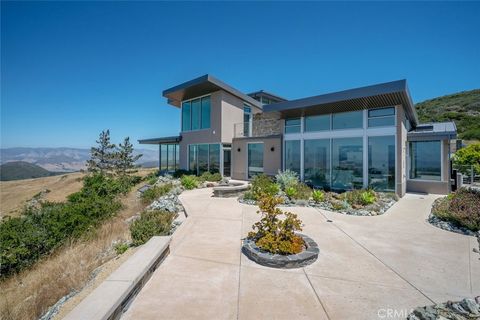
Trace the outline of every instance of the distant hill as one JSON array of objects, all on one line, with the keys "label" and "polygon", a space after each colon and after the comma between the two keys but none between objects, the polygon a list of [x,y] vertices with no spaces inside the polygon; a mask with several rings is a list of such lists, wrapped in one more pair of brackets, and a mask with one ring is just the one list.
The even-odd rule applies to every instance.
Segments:
[{"label": "distant hill", "polygon": [[[85,168],[87,159],[90,159],[90,149],[72,148],[62,147],[64,148],[4,148],[0,149],[0,164],[4,164],[8,162],[17,161],[22,161],[34,164],[52,172],[71,172],[78,171]],[[138,164],[143,166],[143,163],[148,163],[149,165],[154,161],[158,161],[158,151],[146,149],[139,149],[135,150],[136,154],[140,153],[144,155],[139,159]]]},{"label": "distant hill", "polygon": [[480,89],[476,89],[474,90],[461,92],[436,98],[419,103],[415,105],[419,118],[420,122],[446,121],[450,120],[454,121],[457,127],[459,138],[467,140],[480,140]]},{"label": "distant hill", "polygon": [[22,161],[13,161],[0,165],[0,181],[6,181],[26,179],[44,177],[60,174],[55,172],[51,172],[37,165]]}]

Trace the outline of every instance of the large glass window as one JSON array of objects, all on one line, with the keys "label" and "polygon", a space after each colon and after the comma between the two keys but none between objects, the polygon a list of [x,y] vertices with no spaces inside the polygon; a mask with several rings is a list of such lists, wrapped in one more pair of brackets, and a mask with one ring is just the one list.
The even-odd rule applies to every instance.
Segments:
[{"label": "large glass window", "polygon": [[189,170],[192,171],[197,172],[197,145],[189,145]]},{"label": "large glass window", "polygon": [[209,147],[209,171],[213,173],[219,172],[220,168],[220,144],[210,144]]},{"label": "large glass window", "polygon": [[264,147],[263,143],[249,143],[248,146],[248,178],[252,178],[254,176],[258,174],[263,173],[263,151]]},{"label": "large glass window", "polygon": [[393,107],[390,107],[386,108],[372,109],[368,111],[368,127],[394,126],[395,124],[395,108]]},{"label": "large glass window", "polygon": [[250,131],[252,119],[252,114],[251,107],[247,106],[244,106],[244,110],[243,127],[243,136],[246,137],[250,137]]},{"label": "large glass window", "polygon": [[330,186],[330,139],[324,139],[320,140],[304,140],[304,181],[316,187],[329,188]]},{"label": "large glass window", "polygon": [[304,130],[306,132],[321,131],[330,130],[330,115],[320,115],[316,116],[309,116],[305,117]]},{"label": "large glass window", "polygon": [[300,176],[300,164],[301,160],[300,149],[300,140],[289,140],[285,141],[285,169],[288,169],[297,172]]},{"label": "large glass window", "polygon": [[182,131],[186,131],[202,129],[210,128],[211,124],[211,99],[209,95],[204,97],[188,101],[182,103]]},{"label": "large glass window", "polygon": [[332,125],[334,130],[341,129],[347,129],[362,128],[363,126],[363,111],[353,111],[355,112],[334,113],[332,116]]},{"label": "large glass window", "polygon": [[178,159],[179,148],[178,144],[160,144],[159,147],[159,154],[160,160],[159,169],[162,171],[173,171],[177,169],[178,168],[178,164],[179,158]]},{"label": "large glass window", "polygon": [[198,173],[201,174],[204,172],[208,171],[209,152],[209,148],[208,144],[201,144],[197,146],[198,152]]},{"label": "large glass window", "polygon": [[191,130],[191,103],[189,102],[183,102],[182,107],[182,131],[187,131]]},{"label": "large glass window", "polygon": [[285,119],[285,133],[300,133],[301,131],[301,119],[299,118],[291,118],[289,119]]},{"label": "large glass window", "polygon": [[331,179],[332,189],[336,189],[345,190],[363,188],[363,138],[359,137],[357,138],[346,138],[332,139],[332,175]]},{"label": "large glass window", "polygon": [[410,172],[409,179],[430,180],[434,180],[441,181],[441,141],[416,141],[409,143],[410,165]]},{"label": "large glass window", "polygon": [[193,100],[191,103],[192,122],[191,129],[194,130],[200,129],[200,123],[201,107],[201,103],[200,99],[195,99],[197,100]]},{"label": "large glass window", "polygon": [[376,137],[368,137],[368,182],[370,187],[376,190],[383,191],[395,191],[395,136],[380,136]]},{"label": "large glass window", "polygon": [[203,129],[210,128],[210,121],[211,109],[210,96],[206,96],[201,99],[201,129]]}]

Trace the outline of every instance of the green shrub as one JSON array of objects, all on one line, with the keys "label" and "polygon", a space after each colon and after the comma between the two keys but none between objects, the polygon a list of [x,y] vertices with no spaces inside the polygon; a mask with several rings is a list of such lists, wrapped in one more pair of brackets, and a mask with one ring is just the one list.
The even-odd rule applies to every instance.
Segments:
[{"label": "green shrub", "polygon": [[70,195],[65,203],[58,203],[44,202],[38,207],[26,208],[22,216],[3,220],[0,225],[0,275],[7,276],[30,266],[43,256],[50,253],[69,239],[73,239],[85,236],[94,231],[97,226],[106,219],[116,214],[121,207],[121,203],[117,200],[117,195],[126,191],[131,187],[130,183],[135,180],[125,179],[121,180],[99,174],[95,174],[85,177],[83,186],[80,191]]},{"label": "green shrub", "polygon": [[[276,206],[282,203],[282,199],[271,195],[266,195],[259,199],[259,206],[260,210],[258,211],[262,216],[261,220],[252,226],[253,230],[248,235],[249,238],[254,240],[258,247],[271,253],[276,254],[295,254],[301,252],[304,248],[304,243],[302,238],[294,233],[297,231],[302,231],[301,224],[303,223],[298,219],[297,215],[289,212],[284,212]],[[284,216],[284,220],[280,219],[280,216]]]},{"label": "green shrub", "polygon": [[173,188],[173,185],[170,183],[166,184],[160,186],[156,185],[144,191],[141,196],[142,202],[142,203],[147,204],[149,204],[153,202],[153,201],[166,194]]},{"label": "green shrub", "polygon": [[251,190],[247,190],[249,191],[244,192],[243,197],[244,200],[252,200],[256,201],[257,200],[255,195]]},{"label": "green shrub", "polygon": [[181,177],[181,183],[184,188],[188,190],[190,190],[194,189],[198,187],[198,181],[196,176],[190,175],[185,175]]},{"label": "green shrub", "polygon": [[197,174],[194,172],[189,170],[179,169],[178,169],[171,175],[175,178],[180,178],[185,175],[192,175]]},{"label": "green shrub", "polygon": [[305,184],[303,183],[299,183],[294,186],[296,193],[294,199],[309,200],[310,198],[312,193],[312,189]]},{"label": "green shrub", "polygon": [[286,196],[290,199],[292,199],[296,198],[297,194],[297,190],[294,186],[290,186],[286,188],[285,191]]},{"label": "green shrub", "polygon": [[319,203],[324,201],[325,199],[325,195],[323,191],[321,190],[313,190],[312,195],[313,200],[315,203]]},{"label": "green shrub", "polygon": [[222,177],[220,173],[211,173],[207,171],[208,172],[205,172],[200,176],[197,178],[200,182],[205,182],[207,181],[212,182],[216,182],[221,181]]},{"label": "green shrub", "polygon": [[268,176],[264,174],[260,174],[255,176],[251,183],[251,192],[252,192],[255,199],[255,200],[259,200],[263,195],[267,195],[272,196],[276,195],[280,190],[278,184],[274,183],[272,179]]},{"label": "green shrub", "polygon": [[348,202],[351,206],[364,206],[375,203],[377,199],[376,193],[372,190],[370,189],[364,190],[360,189],[358,190],[354,190],[346,192],[342,195],[342,198]]},{"label": "green shrub", "polygon": [[140,218],[136,220],[131,224],[130,229],[133,245],[136,246],[141,245],[147,242],[151,237],[156,236],[168,235],[171,231],[173,220],[175,219],[176,213],[172,213],[165,211],[155,210],[150,211],[146,211],[142,212]]},{"label": "green shrub", "polygon": [[297,173],[288,169],[282,172],[279,170],[277,175],[275,177],[277,182],[282,190],[286,191],[289,188],[295,187],[299,182],[299,178]]},{"label": "green shrub", "polygon": [[432,213],[440,218],[444,220],[450,221],[457,225],[467,228],[472,231],[476,231],[480,230],[480,190],[469,188],[460,188],[459,190],[446,197],[436,200],[432,208]]},{"label": "green shrub", "polygon": [[122,254],[128,250],[129,246],[127,243],[117,243],[114,248],[117,255],[121,255]]}]

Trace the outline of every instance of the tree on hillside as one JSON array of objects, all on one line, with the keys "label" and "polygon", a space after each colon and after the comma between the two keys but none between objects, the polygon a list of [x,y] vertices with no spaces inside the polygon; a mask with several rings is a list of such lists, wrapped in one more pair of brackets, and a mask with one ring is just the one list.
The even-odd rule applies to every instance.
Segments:
[{"label": "tree on hillside", "polygon": [[97,147],[92,147],[90,152],[91,154],[91,159],[87,161],[88,172],[98,172],[102,174],[107,173],[114,168],[116,155],[115,149],[116,145],[110,142],[110,134],[109,130],[105,130],[100,133],[99,138],[96,142],[98,144]]},{"label": "tree on hillside", "polygon": [[115,163],[115,171],[120,175],[124,175],[135,172],[136,167],[135,163],[143,154],[134,155],[133,153],[134,149],[132,144],[130,142],[128,137],[124,138],[124,142],[119,144],[116,152]]},{"label": "tree on hillside", "polygon": [[454,164],[459,168],[460,172],[466,174],[470,173],[472,166],[477,174],[480,174],[480,143],[475,143],[467,146],[455,152],[453,159]]}]

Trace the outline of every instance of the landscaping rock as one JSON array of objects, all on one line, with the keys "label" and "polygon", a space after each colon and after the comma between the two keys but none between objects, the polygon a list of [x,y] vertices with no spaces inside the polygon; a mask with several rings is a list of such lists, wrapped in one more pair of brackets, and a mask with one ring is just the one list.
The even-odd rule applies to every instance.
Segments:
[{"label": "landscaping rock", "polygon": [[163,196],[156,200],[151,204],[147,207],[147,210],[161,210],[176,213],[182,210],[183,209],[177,195],[175,194],[170,193],[164,196]]},{"label": "landscaping rock", "polygon": [[449,221],[446,221],[439,218],[431,213],[430,214],[427,220],[430,224],[434,225],[434,226],[444,230],[471,236],[479,236],[479,234],[469,230],[466,228],[458,226]]},{"label": "landscaping rock", "polygon": [[476,319],[480,319],[480,296],[478,296],[473,299],[464,299],[458,302],[453,302],[449,301],[445,303],[417,308],[406,318],[409,320],[429,320],[452,319],[465,320]]}]

